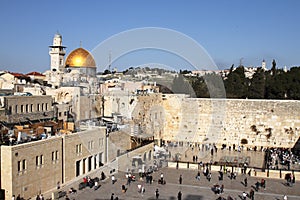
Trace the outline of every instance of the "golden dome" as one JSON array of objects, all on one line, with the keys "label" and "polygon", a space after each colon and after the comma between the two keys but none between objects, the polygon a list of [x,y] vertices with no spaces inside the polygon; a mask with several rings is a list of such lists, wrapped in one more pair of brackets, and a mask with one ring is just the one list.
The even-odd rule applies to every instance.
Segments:
[{"label": "golden dome", "polygon": [[86,50],[80,47],[74,50],[68,55],[65,63],[66,67],[88,67],[95,68],[96,66],[95,61],[92,55]]}]

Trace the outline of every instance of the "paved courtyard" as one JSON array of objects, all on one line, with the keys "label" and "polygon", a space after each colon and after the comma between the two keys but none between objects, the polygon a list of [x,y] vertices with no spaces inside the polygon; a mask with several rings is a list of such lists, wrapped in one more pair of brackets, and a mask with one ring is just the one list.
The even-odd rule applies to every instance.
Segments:
[{"label": "paved courtyard", "polygon": [[[247,175],[238,175],[237,180],[232,180],[224,174],[224,181],[218,181],[218,176],[217,172],[212,172],[212,179],[210,182],[201,174],[201,180],[199,181],[195,179],[197,171],[189,169],[183,169],[163,168],[153,173],[154,182],[151,184],[144,182],[146,181],[139,180],[131,183],[126,193],[122,193],[121,189],[121,185],[126,183],[125,172],[120,172],[114,175],[118,181],[114,184],[111,183],[110,177],[103,182],[101,182],[101,187],[96,191],[92,188],[86,188],[80,191],[76,194],[70,194],[68,198],[79,200],[99,200],[110,199],[111,194],[114,193],[114,197],[131,200],[142,199],[151,200],[155,199],[155,190],[158,189],[160,194],[159,199],[162,200],[176,200],[177,198],[178,191],[182,191],[182,200],[214,200],[221,196],[225,198],[229,195],[235,199],[239,200],[243,191],[248,193],[252,187],[261,178],[254,177],[250,177]],[[283,195],[286,194],[289,200],[300,200],[300,182],[296,180],[296,184],[291,187],[285,185],[285,180],[281,179],[270,179],[266,178],[266,190],[262,189],[255,192],[255,200],[260,200],[283,199]],[[224,193],[220,195],[215,194],[210,188],[215,184],[224,184]],[[167,183],[164,185],[158,184],[157,180],[159,179],[161,173],[163,173]],[[138,184],[144,185],[145,189],[145,194],[138,193]],[[246,176],[248,180],[248,185],[246,188],[242,183]],[[180,186],[179,181],[178,182],[180,174],[183,178],[183,182]]]}]

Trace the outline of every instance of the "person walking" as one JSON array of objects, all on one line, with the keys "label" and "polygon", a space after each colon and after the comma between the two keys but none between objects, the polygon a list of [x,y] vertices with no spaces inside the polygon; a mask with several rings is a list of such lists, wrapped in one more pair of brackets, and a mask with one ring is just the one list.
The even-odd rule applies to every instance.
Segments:
[{"label": "person walking", "polygon": [[246,192],[243,192],[242,195],[243,200],[246,200],[247,194]]},{"label": "person walking", "polygon": [[181,200],[182,199],[182,195],[181,191],[179,191],[177,197],[178,200]]},{"label": "person walking", "polygon": [[200,171],[198,171],[196,178],[196,179],[200,181]]},{"label": "person walking", "polygon": [[211,173],[208,173],[207,178],[210,183],[211,177]]},{"label": "person walking", "polygon": [[161,184],[163,184],[164,176],[162,172],[160,176]]},{"label": "person walking", "polygon": [[259,190],[259,186],[260,184],[258,180],[255,184],[256,188],[256,192],[257,191]]},{"label": "person walking", "polygon": [[182,184],[182,175],[180,175],[179,180],[179,184]]},{"label": "person walking", "polygon": [[244,180],[244,186],[247,187],[247,176]]},{"label": "person walking", "polygon": [[254,200],[254,190],[252,188],[249,193],[249,198],[252,200]]},{"label": "person walking", "polygon": [[261,179],[261,187],[265,188],[263,189],[266,190],[266,183],[265,179]]},{"label": "person walking", "polygon": [[220,188],[220,193],[223,193],[224,191],[224,185],[222,184]]},{"label": "person walking", "polygon": [[156,200],[159,198],[159,192],[158,187],[155,192]]},{"label": "person walking", "polygon": [[284,195],[283,200],[288,200],[288,199],[287,195]]},{"label": "person walking", "polygon": [[116,176],[112,175],[111,180],[112,180],[112,184],[116,183],[115,182],[115,177]]},{"label": "person walking", "polygon": [[114,200],[114,193],[112,193],[111,196],[110,200]]}]

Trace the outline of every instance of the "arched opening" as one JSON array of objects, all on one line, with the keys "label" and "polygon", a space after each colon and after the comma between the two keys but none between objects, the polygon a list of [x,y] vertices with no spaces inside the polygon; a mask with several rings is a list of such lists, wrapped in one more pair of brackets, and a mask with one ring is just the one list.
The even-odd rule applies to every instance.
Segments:
[{"label": "arched opening", "polygon": [[248,140],[246,139],[241,139],[241,144],[248,144]]},{"label": "arched opening", "polygon": [[144,163],[146,160],[146,153],[145,151],[143,158]]}]

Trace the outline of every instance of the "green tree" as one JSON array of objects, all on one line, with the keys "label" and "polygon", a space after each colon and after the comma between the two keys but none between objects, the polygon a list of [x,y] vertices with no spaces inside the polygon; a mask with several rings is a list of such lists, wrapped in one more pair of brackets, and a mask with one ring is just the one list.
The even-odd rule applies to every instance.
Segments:
[{"label": "green tree", "polygon": [[248,93],[247,91],[248,87],[248,81],[249,81],[245,76],[245,71],[243,66],[240,66],[234,70],[230,73],[228,74],[227,79],[223,82],[225,83],[226,95],[229,98],[246,98]]},{"label": "green tree", "polygon": [[263,99],[265,96],[265,74],[264,70],[261,69],[263,68],[258,68],[258,69],[255,73],[250,81],[250,83],[248,89],[248,98],[257,99]]}]

